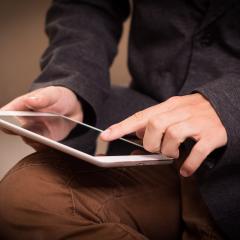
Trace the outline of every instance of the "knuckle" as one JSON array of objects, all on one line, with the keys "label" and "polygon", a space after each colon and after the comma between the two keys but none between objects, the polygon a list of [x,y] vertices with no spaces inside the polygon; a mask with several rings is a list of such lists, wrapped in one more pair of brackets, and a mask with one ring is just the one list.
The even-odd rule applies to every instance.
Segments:
[{"label": "knuckle", "polygon": [[167,101],[169,101],[167,102],[174,106],[177,102],[180,102],[178,101],[182,98],[179,96],[172,96],[174,97],[170,97]]},{"label": "knuckle", "polygon": [[[218,135],[223,137],[227,137],[227,131],[226,129],[220,121],[217,124],[216,122],[214,127],[212,127],[212,128],[209,135],[211,135],[211,138],[218,139]],[[220,134],[216,135],[216,133],[217,132]]]},{"label": "knuckle", "polygon": [[133,114],[133,118],[138,121],[141,121],[144,117],[144,112],[142,111],[138,111],[140,112],[135,112],[137,113]]},{"label": "knuckle", "polygon": [[179,132],[177,128],[173,126],[171,127],[169,127],[166,131],[166,136],[167,134],[169,138],[174,139],[178,139],[178,134]]},{"label": "knuckle", "polygon": [[151,129],[160,129],[161,124],[158,118],[151,118],[148,122],[148,127]]},{"label": "knuckle", "polygon": [[194,149],[197,154],[203,157],[206,157],[209,153],[210,152],[209,148],[209,144],[205,143],[203,145],[203,142],[200,146],[200,144],[195,146]]},{"label": "knuckle", "polygon": [[109,128],[111,131],[115,131],[117,129],[122,129],[123,127],[123,123],[121,122],[118,123],[113,125]]},{"label": "knuckle", "polygon": [[194,114],[194,112],[195,108],[190,105],[187,105],[181,108],[181,113],[188,118],[192,117]]},{"label": "knuckle", "polygon": [[154,146],[151,144],[150,144],[147,142],[143,140],[143,146],[146,151],[154,153],[154,152],[158,152],[159,151],[159,147],[158,146]]},{"label": "knuckle", "polygon": [[168,100],[168,101],[173,102],[175,102],[179,100],[180,96],[172,96],[174,97],[170,97]]}]

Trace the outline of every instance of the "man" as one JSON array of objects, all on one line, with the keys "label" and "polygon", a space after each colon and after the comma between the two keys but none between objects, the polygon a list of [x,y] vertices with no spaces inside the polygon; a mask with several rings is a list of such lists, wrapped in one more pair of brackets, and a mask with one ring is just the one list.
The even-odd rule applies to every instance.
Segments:
[{"label": "man", "polygon": [[[104,170],[82,163],[68,156],[49,150],[40,151],[19,162],[7,175],[0,184],[0,211],[1,235],[7,239],[204,239],[238,239],[240,235],[238,228],[240,217],[239,189],[240,179],[239,147],[240,129],[238,122],[240,118],[239,104],[240,74],[240,31],[239,27],[240,13],[240,4],[236,1],[202,0],[132,1],[132,19],[129,43],[129,67],[133,80],[129,89],[110,89],[109,78],[109,68],[115,56],[123,21],[129,16],[130,8],[128,1],[97,0],[55,0],[47,15],[47,32],[51,43],[42,58],[42,73],[33,85],[33,91],[12,101],[2,110],[29,110],[57,112],[79,120],[105,127],[122,120],[109,128],[101,135],[104,140],[109,141],[133,132],[143,140],[144,147],[151,152],[161,152],[177,159],[173,165]],[[134,114],[124,120],[129,114]]]}]

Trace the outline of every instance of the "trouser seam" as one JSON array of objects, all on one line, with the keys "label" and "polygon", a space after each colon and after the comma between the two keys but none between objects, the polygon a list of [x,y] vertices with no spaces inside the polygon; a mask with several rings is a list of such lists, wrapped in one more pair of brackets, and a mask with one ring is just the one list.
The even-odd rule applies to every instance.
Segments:
[{"label": "trouser seam", "polygon": [[156,189],[158,189],[157,185],[156,187],[151,187],[153,188],[143,191],[145,192],[140,192],[136,194],[137,193],[132,193],[126,194],[119,196],[118,195],[112,196],[106,199],[97,210],[96,213],[98,213],[102,211],[106,206],[107,204],[113,200],[119,200],[127,197],[131,197],[144,195],[150,193]]},{"label": "trouser seam", "polygon": [[76,203],[75,203],[73,191],[70,185],[74,177],[73,175],[72,177],[70,177],[68,181],[66,183],[66,187],[67,187],[69,191],[72,204],[72,211],[73,215],[76,215]]},{"label": "trouser seam", "polygon": [[129,233],[131,232],[127,230],[122,224],[116,223],[115,224],[124,231],[134,240],[139,240],[138,238],[134,238],[136,237],[131,233]]}]

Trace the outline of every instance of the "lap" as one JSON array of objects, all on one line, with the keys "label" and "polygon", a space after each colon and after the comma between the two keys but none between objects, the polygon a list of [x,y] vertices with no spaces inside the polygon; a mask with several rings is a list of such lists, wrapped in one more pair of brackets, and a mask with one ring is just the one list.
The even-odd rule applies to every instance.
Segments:
[{"label": "lap", "polygon": [[[1,213],[0,220],[3,224],[9,222],[19,226],[18,229],[25,226],[29,228],[33,228],[40,225],[43,229],[51,231],[57,228],[59,234],[63,231],[79,231],[87,226],[97,228],[101,225],[114,224],[119,227],[129,234],[136,234],[140,233],[152,239],[164,239],[171,238],[178,233],[180,221],[179,222],[180,214],[179,185],[178,178],[176,171],[172,166],[152,166],[112,169],[104,169],[96,167],[55,151],[47,151],[33,154],[19,162],[6,176],[2,181],[0,185],[0,203]],[[143,235],[139,235],[137,239],[143,239]]]}]

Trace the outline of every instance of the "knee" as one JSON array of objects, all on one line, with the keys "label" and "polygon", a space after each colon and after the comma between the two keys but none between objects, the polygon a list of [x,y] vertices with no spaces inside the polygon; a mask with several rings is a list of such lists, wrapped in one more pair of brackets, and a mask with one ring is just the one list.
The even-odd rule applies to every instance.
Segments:
[{"label": "knee", "polygon": [[21,174],[8,174],[0,183],[0,225],[5,227],[7,225],[5,224],[10,224],[14,221],[16,221],[19,216],[18,211],[24,207],[22,206],[26,205],[27,207],[27,203],[25,203],[26,197],[25,193],[28,186],[23,187],[23,183],[26,182],[22,177],[21,179]]},{"label": "knee", "polygon": [[16,169],[18,170],[13,169],[8,173],[0,183],[0,227],[1,225],[0,235],[3,239],[7,239],[11,238],[15,239],[16,236],[11,234],[15,231],[13,230],[16,229],[24,224],[24,219],[26,218],[26,214],[31,207],[32,203],[34,194],[31,187],[32,181],[31,176],[29,176],[27,171],[23,168]]},{"label": "knee", "polygon": [[[36,155],[29,157],[23,160],[14,167],[4,178],[0,183],[0,222],[1,228],[12,226],[18,227],[31,225],[35,221],[42,215],[41,213],[52,212],[60,212],[65,211],[60,207],[63,207],[65,202],[69,202],[70,197],[66,186],[65,188],[65,184],[67,176],[62,173],[63,171],[59,170],[51,165],[47,164],[42,161],[36,161]],[[63,197],[56,198],[56,192]],[[61,201],[63,204],[57,203]]]}]

